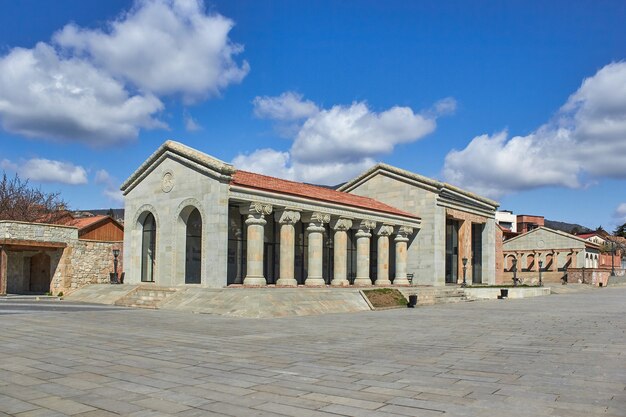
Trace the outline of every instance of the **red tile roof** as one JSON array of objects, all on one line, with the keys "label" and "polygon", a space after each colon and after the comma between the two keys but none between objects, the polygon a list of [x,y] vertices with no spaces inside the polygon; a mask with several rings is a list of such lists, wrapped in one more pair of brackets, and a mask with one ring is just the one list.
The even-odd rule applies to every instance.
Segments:
[{"label": "red tile roof", "polygon": [[598,233],[596,232],[591,232],[593,233],[589,233],[577,234],[576,236],[582,239],[586,239],[590,237],[598,235]]},{"label": "red tile roof", "polygon": [[237,170],[232,177],[231,184],[248,188],[263,190],[318,200],[380,212],[419,219],[420,217],[393,207],[376,200],[323,187],[281,179],[245,171]]},{"label": "red tile roof", "polygon": [[103,215],[96,215],[96,216],[80,218],[74,220],[69,224],[76,227],[80,230],[86,228],[102,221],[107,218],[109,218],[109,216]]}]

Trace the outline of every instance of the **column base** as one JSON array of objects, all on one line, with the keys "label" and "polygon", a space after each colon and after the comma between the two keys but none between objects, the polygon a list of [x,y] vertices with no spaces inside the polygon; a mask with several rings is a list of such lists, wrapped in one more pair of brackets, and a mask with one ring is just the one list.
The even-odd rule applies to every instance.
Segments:
[{"label": "column base", "polygon": [[256,277],[246,276],[243,282],[244,287],[245,286],[266,286],[267,284],[265,277],[261,276],[262,277]]},{"label": "column base", "polygon": [[325,280],[322,278],[307,278],[305,281],[305,286],[325,286],[326,284]]},{"label": "column base", "polygon": [[298,284],[296,279],[290,278],[281,278],[277,280],[276,285],[276,286],[287,287],[297,287]]},{"label": "column base", "polygon": [[407,278],[405,277],[396,277],[393,282],[393,285],[408,286],[410,286],[411,285]]},{"label": "column base", "polygon": [[391,281],[389,279],[383,280],[379,279],[375,281],[375,285],[378,286],[389,286],[391,285]]},{"label": "column base", "polygon": [[350,285],[348,280],[346,279],[335,279],[331,281],[331,286],[342,286],[340,287],[346,286],[346,287]]},{"label": "column base", "polygon": [[369,278],[361,278],[357,277],[356,279],[355,277],[354,284],[356,286],[371,286],[372,284],[371,279]]}]

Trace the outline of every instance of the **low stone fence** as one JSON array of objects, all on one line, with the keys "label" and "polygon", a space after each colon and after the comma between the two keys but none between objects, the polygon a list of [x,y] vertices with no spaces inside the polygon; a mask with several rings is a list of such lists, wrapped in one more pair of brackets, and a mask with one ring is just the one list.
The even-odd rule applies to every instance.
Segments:
[{"label": "low stone fence", "polygon": [[[583,283],[596,286],[607,286],[609,282],[609,278],[611,274],[611,268],[570,268],[568,271],[568,283]],[[616,269],[615,272],[616,276],[620,277],[624,277],[626,271],[622,269]]]},{"label": "low stone fence", "polygon": [[[546,296],[551,294],[551,291],[549,287],[506,287],[508,288],[502,288],[508,290],[508,298],[512,299],[516,299],[540,296]],[[463,288],[467,297],[475,300],[486,299],[497,299],[501,294],[501,288],[495,287],[489,287],[483,288],[477,287]]]},{"label": "low stone fence", "polygon": [[[539,271],[519,272],[518,270],[517,274],[517,278],[521,280],[519,284],[533,285],[537,285],[539,281]],[[561,283],[562,279],[566,272],[560,271],[542,271],[542,282],[545,284],[554,284]],[[498,282],[495,284],[503,284],[508,285],[513,284],[513,272],[506,271],[502,274],[503,282]]]}]

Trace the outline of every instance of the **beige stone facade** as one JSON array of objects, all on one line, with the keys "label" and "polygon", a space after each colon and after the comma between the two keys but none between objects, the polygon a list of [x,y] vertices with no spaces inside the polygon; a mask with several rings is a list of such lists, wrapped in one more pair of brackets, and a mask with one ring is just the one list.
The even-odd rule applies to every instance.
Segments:
[{"label": "beige stone facade", "polygon": [[[192,285],[215,288],[231,285],[261,286],[266,285],[289,286],[410,285],[434,285],[445,285],[447,221],[455,220],[462,230],[457,261],[464,257],[475,258],[469,265],[468,278],[480,277],[478,282],[495,283],[495,211],[497,203],[445,184],[396,169],[395,177],[387,175],[360,177],[338,191],[240,171],[228,164],[176,142],[167,141],[121,186],[125,197],[125,244],[127,282],[165,286]],[[460,282],[461,266],[455,264],[454,283]],[[190,229],[194,222],[198,231],[196,236]]]},{"label": "beige stone facade", "polygon": [[415,276],[414,283],[421,285],[442,285],[462,282],[463,272],[463,259],[466,259],[466,279],[468,283],[495,284],[496,245],[495,214],[498,203],[457,188],[448,184],[384,164],[378,164],[360,176],[343,185],[339,190],[377,199],[398,208],[420,216],[422,220],[422,226],[418,233],[412,237],[408,249],[407,272]]}]

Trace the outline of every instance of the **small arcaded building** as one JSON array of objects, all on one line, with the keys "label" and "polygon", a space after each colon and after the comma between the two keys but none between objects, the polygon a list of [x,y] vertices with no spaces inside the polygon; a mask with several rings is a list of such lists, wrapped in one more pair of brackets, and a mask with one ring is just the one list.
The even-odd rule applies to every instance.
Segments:
[{"label": "small arcaded building", "polygon": [[559,282],[566,272],[575,268],[599,268],[600,247],[596,244],[568,233],[544,227],[539,227],[504,241],[503,247],[505,282],[510,283],[513,275],[513,261],[516,260],[515,267],[518,278],[528,278],[537,279],[539,271],[539,263],[540,261],[543,274],[543,279],[549,282]]},{"label": "small arcaded building", "polygon": [[125,199],[125,225],[126,283],[153,283],[160,286],[195,285],[214,288],[235,285],[317,286],[322,285],[408,285],[411,278],[414,285],[439,285],[461,282],[462,258],[468,258],[468,278],[476,282],[493,283],[495,279],[495,202],[442,183],[403,171],[397,184],[410,184],[406,191],[392,184],[395,194],[407,192],[405,200],[369,195],[354,184],[362,184],[361,177],[349,183],[340,191],[266,176],[240,170],[229,164],[176,142],[167,141],[139,167],[122,186]]}]

